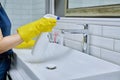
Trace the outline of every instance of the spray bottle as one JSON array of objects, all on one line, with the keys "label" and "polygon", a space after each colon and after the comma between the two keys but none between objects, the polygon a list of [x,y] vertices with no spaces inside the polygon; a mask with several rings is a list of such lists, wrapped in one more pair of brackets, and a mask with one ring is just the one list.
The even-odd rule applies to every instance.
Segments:
[{"label": "spray bottle", "polygon": [[[47,39],[53,39],[54,41],[52,42],[56,41],[55,37],[56,39],[56,34],[54,39],[54,34],[51,33],[53,32],[47,32],[49,33],[44,32],[46,33],[42,33],[38,38],[35,45],[32,50],[32,54],[30,55],[28,56],[30,57],[26,57],[25,61],[32,63],[35,63],[47,61],[47,60],[52,58],[56,55],[52,53],[54,52],[50,52],[53,51],[51,49],[55,50],[53,49],[55,49],[57,48],[53,45],[48,43],[50,43],[51,42]],[[52,14],[47,14],[42,17],[47,18],[53,18],[57,20],[60,20],[60,17],[58,16],[56,16]],[[53,64],[51,65],[52,64],[48,65],[48,67],[46,68],[50,69],[54,69],[55,67]],[[47,52],[46,53],[47,48],[48,48],[48,50],[51,50]],[[48,53],[49,52],[51,53]],[[49,48],[50,47],[50,49]]]}]

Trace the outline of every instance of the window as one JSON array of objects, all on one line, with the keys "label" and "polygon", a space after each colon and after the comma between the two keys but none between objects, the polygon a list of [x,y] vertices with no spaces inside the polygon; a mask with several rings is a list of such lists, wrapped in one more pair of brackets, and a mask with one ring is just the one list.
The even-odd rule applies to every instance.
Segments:
[{"label": "window", "polygon": [[73,16],[88,17],[120,17],[120,0],[65,0],[65,16]]}]

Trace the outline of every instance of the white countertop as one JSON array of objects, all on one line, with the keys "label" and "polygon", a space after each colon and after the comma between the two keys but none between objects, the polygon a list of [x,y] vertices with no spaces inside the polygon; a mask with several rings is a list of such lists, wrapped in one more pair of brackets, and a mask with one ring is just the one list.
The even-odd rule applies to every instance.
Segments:
[{"label": "white countertop", "polygon": [[[31,55],[31,50],[29,49],[14,49],[14,51],[17,55],[17,64],[18,70],[21,66],[22,68],[32,80],[100,80],[104,78],[106,80],[120,80],[120,66],[116,65],[106,61],[96,58],[92,56],[90,56],[81,52],[75,51],[75,54],[71,53],[67,55],[57,59],[49,61],[38,63],[29,63],[25,61],[25,59],[30,57],[28,56]],[[56,69],[50,70],[46,68],[47,66],[51,65],[51,64],[56,66]]]}]

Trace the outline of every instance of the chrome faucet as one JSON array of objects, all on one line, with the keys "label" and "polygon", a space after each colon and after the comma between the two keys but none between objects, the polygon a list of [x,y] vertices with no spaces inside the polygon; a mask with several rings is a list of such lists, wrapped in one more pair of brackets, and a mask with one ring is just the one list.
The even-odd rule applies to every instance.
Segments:
[{"label": "chrome faucet", "polygon": [[88,24],[84,24],[83,27],[84,25],[84,29],[61,29],[61,33],[66,34],[83,34],[83,41],[82,46],[83,44],[82,52],[89,54],[89,37]]}]

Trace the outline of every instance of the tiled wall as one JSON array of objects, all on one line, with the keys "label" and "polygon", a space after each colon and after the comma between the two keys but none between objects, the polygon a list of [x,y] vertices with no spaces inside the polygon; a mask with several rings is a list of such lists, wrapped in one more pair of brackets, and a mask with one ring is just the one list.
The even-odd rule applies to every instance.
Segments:
[{"label": "tiled wall", "polygon": [[90,48],[91,52],[90,52],[91,54],[101,58],[112,62],[120,65],[120,58],[119,60],[120,54],[120,27],[118,26],[112,26],[96,25],[89,25],[91,38],[90,36],[91,39],[90,40],[91,47]]},{"label": "tiled wall", "polygon": [[34,20],[38,19],[44,15],[45,15],[45,0],[32,0],[32,19]]},{"label": "tiled wall", "polygon": [[2,3],[6,6],[4,7],[12,23],[12,33],[15,33],[17,27],[18,27],[31,21],[32,19],[32,8],[31,3],[32,5],[32,0],[27,1],[29,0],[18,0],[20,1],[12,0],[5,0],[6,2],[7,3]]},{"label": "tiled wall", "polygon": [[[89,21],[89,26],[90,42],[90,54],[96,57],[109,61],[116,64],[120,65],[120,26],[115,26],[109,25],[109,26],[102,24],[91,24]],[[74,36],[76,35],[71,36],[73,35],[67,35],[65,38],[66,46],[68,46],[78,50],[82,50],[80,48],[82,47],[80,46],[82,42],[80,41],[82,40],[81,35],[77,34],[79,35]],[[78,23],[74,23],[76,21],[74,20],[73,19],[73,23],[72,23],[64,21],[59,22],[56,28],[57,29],[62,29],[60,28],[65,29],[74,27],[72,28],[77,29],[83,26],[79,24],[78,26]]]},{"label": "tiled wall", "polygon": [[30,22],[34,20],[38,19],[45,14],[45,0],[34,0],[36,1],[32,0],[1,0],[1,2],[4,7],[4,8],[6,11],[12,23],[12,33],[16,33],[16,29],[20,26]]}]

